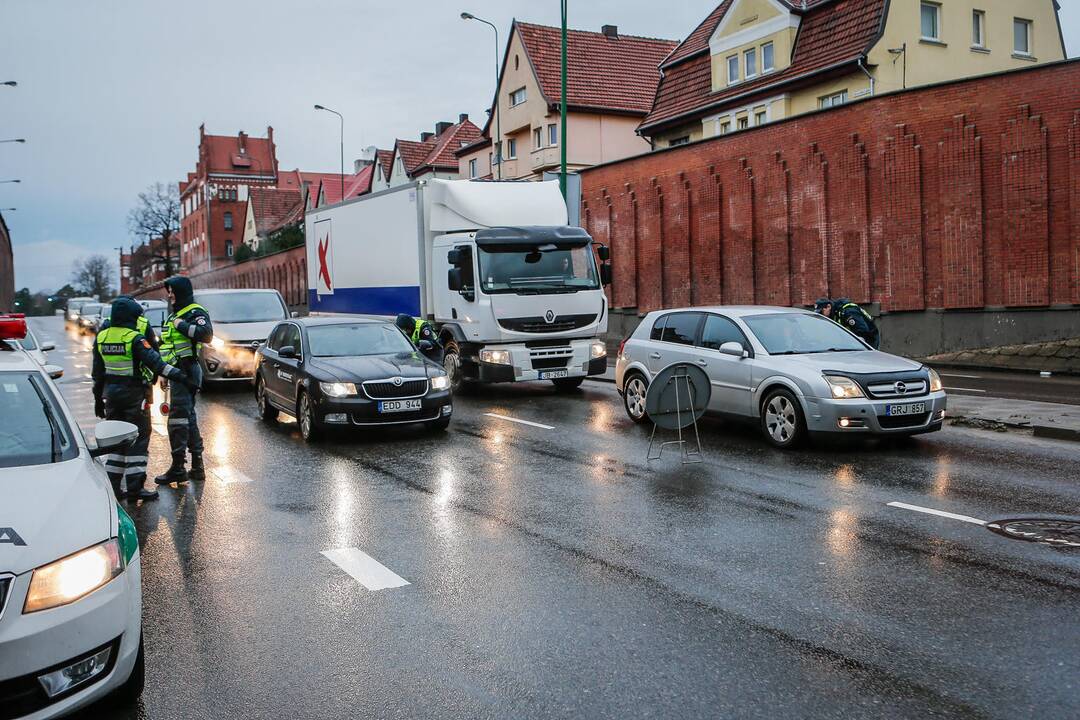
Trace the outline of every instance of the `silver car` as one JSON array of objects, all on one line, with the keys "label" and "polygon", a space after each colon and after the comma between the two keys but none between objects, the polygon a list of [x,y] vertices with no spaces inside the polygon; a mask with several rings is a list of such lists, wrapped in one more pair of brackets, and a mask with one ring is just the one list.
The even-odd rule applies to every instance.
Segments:
[{"label": "silver car", "polygon": [[200,358],[205,382],[239,381],[253,381],[255,352],[279,322],[290,317],[290,313],[280,293],[273,289],[196,289],[193,300],[205,308],[210,315],[215,337],[208,345],[204,345]]},{"label": "silver car", "polygon": [[781,449],[797,445],[809,434],[867,435],[911,435],[941,430],[946,408],[946,395],[936,371],[919,363],[873,349],[838,324],[813,312],[790,308],[758,306],[719,306],[655,311],[648,314],[620,348],[616,364],[616,384],[629,417],[636,422],[646,421],[645,399],[649,383],[656,374],[673,363],[691,363],[704,369],[712,384],[709,412],[757,423],[768,441]]}]

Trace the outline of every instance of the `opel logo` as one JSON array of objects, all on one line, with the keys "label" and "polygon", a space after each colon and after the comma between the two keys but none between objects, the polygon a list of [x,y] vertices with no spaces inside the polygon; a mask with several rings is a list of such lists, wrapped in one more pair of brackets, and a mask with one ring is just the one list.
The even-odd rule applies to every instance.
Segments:
[{"label": "opel logo", "polygon": [[906,385],[903,381],[897,381],[894,386],[895,391],[898,395],[902,395],[906,393],[908,389]]},{"label": "opel logo", "polygon": [[256,340],[250,343],[251,348],[253,349],[257,349],[260,345],[260,341]]},{"label": "opel logo", "polygon": [[554,322],[556,316],[552,310],[547,310],[544,317],[547,324],[549,324]]},{"label": "opel logo", "polygon": [[403,384],[403,378],[399,377],[395,377],[391,379],[391,381],[394,386],[399,387]]}]

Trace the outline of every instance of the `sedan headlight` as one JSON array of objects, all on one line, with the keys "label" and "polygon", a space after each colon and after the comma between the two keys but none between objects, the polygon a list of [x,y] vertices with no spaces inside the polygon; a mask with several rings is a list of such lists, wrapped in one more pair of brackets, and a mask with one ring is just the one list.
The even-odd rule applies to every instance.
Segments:
[{"label": "sedan headlight", "polygon": [[221,351],[225,347],[226,343],[222,338],[218,337],[214,337],[209,344],[213,349]]},{"label": "sedan headlight", "polygon": [[485,349],[480,351],[480,360],[485,363],[511,365],[511,359],[510,352],[506,350],[489,350]]},{"label": "sedan headlight", "polygon": [[448,375],[436,375],[430,379],[431,389],[435,391],[440,391],[448,389],[450,386],[450,381]]},{"label": "sedan headlight", "polygon": [[594,341],[591,346],[590,351],[590,357],[593,359],[598,359],[607,356],[607,349],[605,344],[601,341]]},{"label": "sedan headlight", "polygon": [[938,392],[943,390],[943,383],[938,373],[934,369],[928,368],[930,383],[930,392]]},{"label": "sedan headlight", "polygon": [[865,397],[859,385],[849,378],[843,376],[825,375],[824,377],[829,386],[833,398],[838,399],[848,399]]},{"label": "sedan headlight", "polygon": [[24,607],[24,613],[30,613],[66,605],[79,599],[106,584],[121,573],[124,569],[119,542],[115,538],[34,570]]},{"label": "sedan headlight", "polygon": [[338,398],[345,397],[357,394],[357,389],[355,383],[327,382],[320,382],[319,385],[322,392],[327,396],[333,398]]}]

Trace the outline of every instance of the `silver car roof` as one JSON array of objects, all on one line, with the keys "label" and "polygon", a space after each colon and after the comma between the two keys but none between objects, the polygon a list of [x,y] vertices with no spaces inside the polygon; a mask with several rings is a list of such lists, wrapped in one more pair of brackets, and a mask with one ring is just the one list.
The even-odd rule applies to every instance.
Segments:
[{"label": "silver car roof", "polygon": [[712,306],[704,306],[673,308],[667,308],[650,312],[650,316],[664,313],[681,312],[713,312],[731,317],[744,317],[756,315],[780,313],[797,313],[814,314],[813,311],[805,308],[757,305],[716,305]]}]

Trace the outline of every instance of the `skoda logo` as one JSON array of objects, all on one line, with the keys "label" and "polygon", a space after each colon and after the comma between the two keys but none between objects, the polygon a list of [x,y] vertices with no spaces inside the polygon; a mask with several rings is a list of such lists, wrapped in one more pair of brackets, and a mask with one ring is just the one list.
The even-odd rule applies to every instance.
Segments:
[{"label": "skoda logo", "polygon": [[906,394],[908,388],[906,384],[902,381],[897,381],[894,386],[895,392],[900,395]]},{"label": "skoda logo", "polygon": [[552,310],[547,310],[544,316],[546,323],[550,324],[554,322],[556,316]]},{"label": "skoda logo", "polygon": [[395,377],[391,379],[391,381],[394,386],[399,387],[403,384],[403,378],[399,377]]}]

